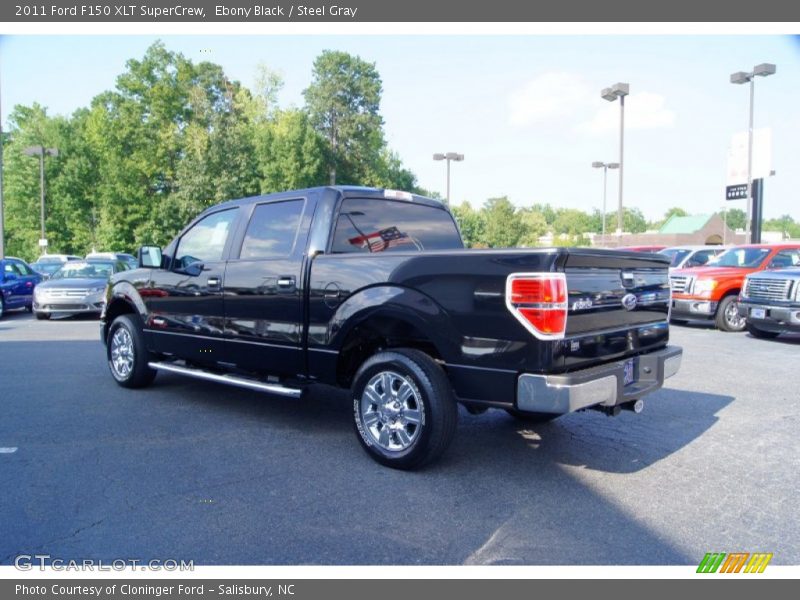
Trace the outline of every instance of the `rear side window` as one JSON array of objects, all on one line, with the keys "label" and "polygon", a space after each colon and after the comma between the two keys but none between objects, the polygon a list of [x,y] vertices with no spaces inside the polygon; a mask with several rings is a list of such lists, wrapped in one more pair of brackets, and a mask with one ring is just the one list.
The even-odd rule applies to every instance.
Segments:
[{"label": "rear side window", "polygon": [[243,259],[258,259],[284,257],[290,255],[293,251],[304,204],[303,199],[257,205],[254,210],[248,226],[239,257]]},{"label": "rear side window", "polygon": [[414,251],[464,248],[455,223],[448,212],[439,208],[403,201],[355,199],[345,199],[341,206],[334,235],[331,252],[336,253],[367,253],[399,251],[403,252]]}]

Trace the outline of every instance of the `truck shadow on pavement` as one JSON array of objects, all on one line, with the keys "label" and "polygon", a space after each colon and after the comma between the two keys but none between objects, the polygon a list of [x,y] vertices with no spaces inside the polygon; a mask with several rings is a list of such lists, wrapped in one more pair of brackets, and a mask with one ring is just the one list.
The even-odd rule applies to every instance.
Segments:
[{"label": "truck shadow on pavement", "polygon": [[[35,381],[12,379],[7,385],[6,416],[0,426],[0,446],[20,447],[14,454],[0,456],[3,483],[16,494],[0,497],[5,533],[0,543],[0,564],[10,564],[17,553],[46,552],[59,558],[183,558],[199,564],[696,564],[698,559],[573,471],[577,467],[630,477],[686,446],[712,426],[731,397],[673,390],[658,391],[641,415],[627,414],[613,418],[590,412],[570,415],[546,425],[526,426],[497,410],[476,417],[461,410],[455,441],[441,461],[419,472],[401,472],[378,466],[358,447],[346,393],[320,387],[298,402],[160,373],[152,387],[142,390],[121,389],[110,378],[99,341],[0,342],[0,363],[15,373],[33,360],[49,367]],[[615,494],[627,485],[624,479],[616,481]]]}]

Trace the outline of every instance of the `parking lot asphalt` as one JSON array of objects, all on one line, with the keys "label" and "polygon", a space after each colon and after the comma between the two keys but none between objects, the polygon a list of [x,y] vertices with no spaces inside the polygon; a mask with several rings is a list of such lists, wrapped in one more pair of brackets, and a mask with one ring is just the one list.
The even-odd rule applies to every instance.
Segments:
[{"label": "parking lot asphalt", "polygon": [[545,425],[522,425],[500,410],[474,416],[461,409],[455,442],[441,461],[420,472],[400,472],[381,467],[368,458],[355,438],[345,394],[322,388],[299,402],[163,374],[145,391],[118,388],[107,369],[95,319],[37,322],[27,313],[7,313],[0,322],[0,564],[13,564],[16,555],[42,553],[63,559],[178,559],[201,564],[698,564],[706,552],[774,552],[773,564],[800,564],[800,525],[796,505],[800,483],[800,402],[798,398],[800,335],[770,341],[719,332],[702,325],[672,327],[672,342],[685,348],[682,369],[663,389],[646,399],[644,413],[610,417],[591,411],[572,414]]}]

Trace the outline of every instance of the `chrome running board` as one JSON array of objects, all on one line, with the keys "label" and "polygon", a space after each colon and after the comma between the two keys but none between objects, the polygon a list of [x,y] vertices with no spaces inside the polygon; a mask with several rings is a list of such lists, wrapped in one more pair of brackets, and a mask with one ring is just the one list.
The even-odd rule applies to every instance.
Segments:
[{"label": "chrome running board", "polygon": [[175,373],[199,379],[265,392],[288,397],[299,398],[302,393],[302,389],[290,388],[277,384],[266,383],[254,380],[227,374],[222,375],[213,373],[200,369],[181,366],[166,362],[151,362],[147,365],[153,369]]}]

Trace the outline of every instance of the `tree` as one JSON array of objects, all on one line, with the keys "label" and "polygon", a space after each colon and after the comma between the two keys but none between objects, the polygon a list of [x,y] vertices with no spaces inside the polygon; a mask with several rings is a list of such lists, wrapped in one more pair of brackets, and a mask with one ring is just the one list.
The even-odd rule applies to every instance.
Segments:
[{"label": "tree", "polygon": [[583,211],[576,209],[558,209],[553,224],[553,232],[559,234],[567,234],[574,236],[582,234],[591,230],[591,224],[589,216]]},{"label": "tree", "polygon": [[525,247],[534,247],[539,245],[539,238],[546,234],[548,230],[548,225],[545,217],[542,212],[537,211],[532,208],[523,208],[518,211],[518,216],[524,226],[524,230],[518,242],[519,245]]},{"label": "tree", "polygon": [[672,207],[665,212],[663,220],[665,222],[673,216],[683,217],[688,216],[688,213],[683,209],[679,207]]},{"label": "tree", "polygon": [[623,207],[623,227],[624,231],[632,233],[641,233],[647,231],[647,221],[639,208],[633,208]]},{"label": "tree", "polygon": [[746,214],[743,210],[734,208],[726,211],[724,216],[727,226],[734,231],[745,229],[746,223]]},{"label": "tree", "polygon": [[379,113],[382,85],[380,77],[374,65],[345,52],[325,50],[314,62],[312,84],[303,92],[312,126],[326,139],[330,182],[363,183],[365,175],[369,172],[385,143],[382,129],[383,121]]},{"label": "tree", "polygon": [[465,201],[460,205],[452,207],[453,214],[459,226],[464,243],[466,247],[474,247],[477,245],[486,245],[485,239],[486,231],[486,222],[481,212],[475,211],[469,203]]},{"label": "tree", "polygon": [[491,198],[486,201],[483,207],[484,218],[486,223],[485,240],[488,246],[495,248],[515,247],[519,245],[519,241],[526,229],[522,221],[517,215],[514,206],[504,195],[503,197]]}]

